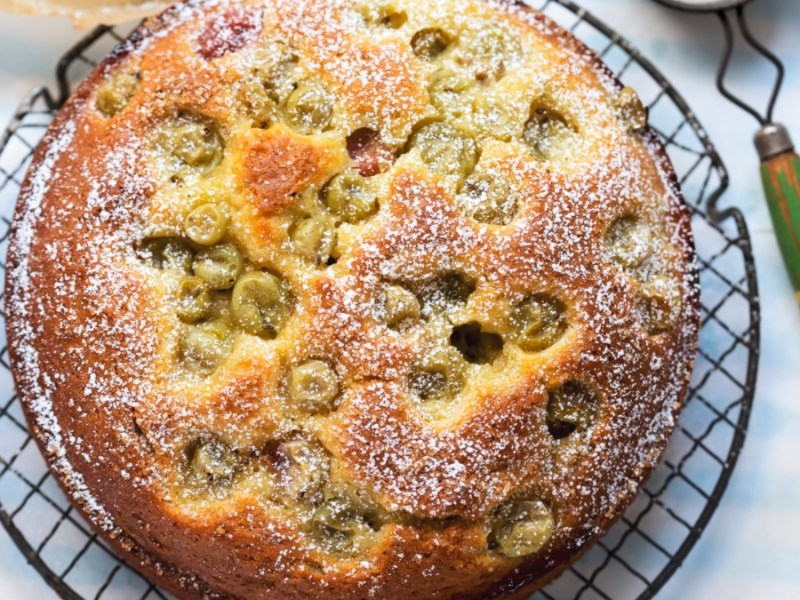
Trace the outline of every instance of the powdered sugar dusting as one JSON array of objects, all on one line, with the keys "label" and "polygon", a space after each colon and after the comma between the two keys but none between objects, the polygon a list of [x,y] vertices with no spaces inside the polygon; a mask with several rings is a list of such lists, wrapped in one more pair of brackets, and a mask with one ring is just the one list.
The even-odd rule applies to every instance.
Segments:
[{"label": "powdered sugar dusting", "polygon": [[35,290],[31,288],[30,272],[28,263],[34,240],[35,227],[52,180],[59,177],[57,166],[59,158],[69,147],[75,132],[75,123],[66,123],[29,176],[30,190],[24,212],[17,217],[13,250],[17,261],[8,276],[15,282],[14,294],[5,301],[12,305],[20,320],[14,347],[18,359],[15,363],[19,379],[26,382],[28,388],[26,397],[31,399],[30,409],[34,417],[52,468],[67,484],[75,501],[82,505],[95,522],[105,531],[112,531],[115,525],[106,510],[87,487],[83,475],[73,468],[67,457],[62,429],[53,411],[53,397],[57,383],[48,372],[40,372],[40,362],[36,344],[37,332],[32,324],[35,299]]},{"label": "powdered sugar dusting", "polygon": [[[152,31],[123,45],[101,76],[112,79],[119,68],[136,71],[141,85],[121,113],[105,120],[93,108],[94,87],[86,88],[29,175],[12,242],[10,313],[18,382],[55,471],[100,528],[113,532],[155,572],[170,571],[181,585],[214,594],[202,580],[217,581],[219,594],[259,595],[267,588],[290,594],[342,589],[353,597],[385,597],[412,584],[419,596],[435,595],[445,583],[455,592],[476,593],[476,583],[497,584],[521,563],[502,554],[495,535],[505,508],[521,499],[542,501],[556,523],[552,538],[537,557],[537,578],[602,532],[617,517],[663,449],[685,393],[697,331],[697,293],[687,215],[655,137],[626,122],[616,103],[618,85],[557,27],[531,10],[499,1],[450,0],[430,7],[420,1],[286,2],[189,2],[150,24]],[[287,317],[269,332],[256,334],[228,311],[199,322],[176,313],[184,271],[148,263],[150,237],[178,240],[192,262],[204,244],[186,241],[185,214],[210,199],[224,206],[225,242],[243,254],[243,272],[267,272],[286,288]],[[293,171],[268,211],[244,185],[268,136],[311,169]],[[525,349],[516,310],[538,294],[557,299],[567,326],[539,350]],[[294,368],[312,361],[337,388],[328,405],[312,409],[297,405],[289,381]],[[557,391],[574,384],[589,392],[597,410],[564,436],[553,427]],[[345,171],[366,191],[359,212],[336,206],[330,182]],[[484,355],[454,341],[457,327],[500,346]],[[444,29],[445,50],[413,47],[416,33],[431,28]],[[186,338],[197,333],[216,336],[213,353],[193,358]],[[63,431],[57,415],[63,406],[99,431]],[[616,249],[607,232],[619,221],[637,223],[636,235]],[[45,206],[74,229],[53,238],[42,224]],[[44,340],[62,341],[71,365],[53,364]],[[350,503],[354,533],[338,528],[338,503]],[[115,490],[96,489],[94,471],[113,474]],[[298,225],[327,228],[316,239],[298,237]],[[30,254],[52,263],[52,273],[31,270]],[[191,553],[203,554],[209,573],[196,573]],[[253,562],[233,560],[259,539]],[[262,589],[232,587],[240,579],[270,584]],[[99,159],[79,147],[87,139],[97,140]],[[454,559],[464,567],[458,582],[448,574]],[[306,85],[323,90],[307,108]],[[213,297],[232,304],[232,292],[223,287]],[[169,154],[177,138],[192,148]],[[400,295],[395,307],[387,299],[390,288]],[[414,387],[422,372],[428,387]]]}]

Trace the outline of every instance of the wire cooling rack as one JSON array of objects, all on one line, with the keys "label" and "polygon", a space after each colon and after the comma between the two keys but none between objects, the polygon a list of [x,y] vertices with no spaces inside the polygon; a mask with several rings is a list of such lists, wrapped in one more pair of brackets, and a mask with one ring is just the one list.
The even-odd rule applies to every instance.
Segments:
[{"label": "wire cooling rack", "polygon": [[[691,110],[666,79],[623,38],[569,0],[540,0],[532,3],[573,32],[596,51],[625,84],[633,86],[650,108],[650,121],[662,138],[675,166],[693,216],[702,290],[702,325],[697,362],[688,401],[666,455],[639,496],[609,533],[566,573],[534,598],[538,600],[596,599],[643,600],[653,597],[677,569],[702,533],[722,497],[744,441],[754,392],[759,346],[759,310],[756,279],[750,241],[742,214],[734,208],[719,210],[716,202],[728,187],[728,177],[721,160]],[[0,520],[28,560],[60,597],[72,600],[121,598],[147,600],[170,598],[118,559],[71,507],[51,477],[29,433],[13,388],[6,347],[0,355]],[[65,101],[71,88],[131,29],[100,27],[93,31],[58,63],[56,92],[43,88],[33,91],[22,104],[0,141],[0,256],[5,256],[11,216],[20,186],[32,154],[57,108]]]}]

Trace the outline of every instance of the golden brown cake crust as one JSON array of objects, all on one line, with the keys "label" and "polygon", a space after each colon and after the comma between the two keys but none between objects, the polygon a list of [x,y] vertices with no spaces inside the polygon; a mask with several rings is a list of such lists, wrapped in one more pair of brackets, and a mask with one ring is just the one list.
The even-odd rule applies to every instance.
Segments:
[{"label": "golden brown cake crust", "polygon": [[[687,389],[696,347],[699,296],[688,210],[683,205],[674,172],[654,132],[633,124],[617,102],[621,86],[578,40],[529,7],[485,0],[403,1],[287,1],[184,3],[147,22],[90,75],[60,111],[34,157],[17,205],[8,257],[6,307],[10,353],[19,395],[34,436],[71,501],[128,563],[181,598],[446,598],[525,597],[561,572],[620,516],[664,450]],[[233,329],[224,355],[211,371],[192,371],[185,365],[187,325],[175,316],[176,277],[147,263],[142,244],[154,238],[182,235],[184,214],[209,198],[225,197],[228,242],[239,247],[249,268],[279,275],[287,287],[290,313],[273,339]],[[477,75],[469,118],[458,115],[459,138],[479,145],[478,157],[460,174],[436,173],[413,140],[423,126],[451,118],[435,112],[427,93],[440,67],[416,56],[409,43],[416,31],[435,25],[453,37],[444,59]],[[276,64],[302,70],[297,83],[318,82],[334,100],[333,120],[317,132],[292,119],[284,97],[266,118],[244,87]],[[554,530],[540,551],[522,559],[502,555],[494,528],[505,504],[520,497],[541,499],[553,516]],[[365,532],[344,553],[315,537],[314,520],[337,488],[366,496],[379,517],[358,521]],[[308,359],[330,361],[338,380],[338,395],[331,409],[309,415],[287,401],[287,372]],[[568,325],[547,348],[524,351],[511,315],[533,293],[559,297]],[[318,209],[330,178],[351,166],[376,185],[377,207],[360,220],[330,217],[331,207]],[[431,349],[443,346],[458,364],[461,388],[446,400],[424,401],[411,383]],[[473,177],[485,172],[509,185],[517,201],[493,223],[459,204]],[[335,257],[310,262],[299,257],[293,236],[299,219],[321,215],[337,224]],[[287,492],[284,469],[287,444],[298,440],[324,457],[308,463],[324,477],[319,497]],[[237,467],[224,484],[193,481],[187,456],[208,437],[223,440]],[[621,266],[609,258],[609,229],[632,215],[648,229],[648,258]],[[195,169],[164,155],[176,129],[188,124],[225,149]],[[503,340],[501,354],[486,361],[461,357],[449,344],[451,330],[474,323]],[[597,405],[588,422],[553,423],[549,409],[560,388],[586,383]],[[420,299],[421,314],[396,329],[376,307],[387,284],[409,288]],[[519,44],[486,68],[465,58],[488,21]],[[470,284],[463,306],[426,304],[426,286],[453,272]],[[566,127],[544,147],[528,140],[521,124],[543,115],[535,106],[558,112]],[[135,73],[135,83],[120,106],[105,110],[103,85],[122,73]],[[666,285],[667,322],[653,325],[641,301]],[[379,132],[366,145],[367,160],[352,148],[354,131]]]}]

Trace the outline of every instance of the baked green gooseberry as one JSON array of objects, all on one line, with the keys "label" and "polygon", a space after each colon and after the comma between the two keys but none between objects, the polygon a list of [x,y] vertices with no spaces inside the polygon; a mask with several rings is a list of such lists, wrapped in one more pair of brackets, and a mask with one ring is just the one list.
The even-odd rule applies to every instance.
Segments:
[{"label": "baked green gooseberry", "polygon": [[205,203],[194,208],[186,217],[184,221],[184,231],[189,239],[199,245],[210,246],[220,241],[225,235],[228,222],[228,213],[221,205],[214,203]]},{"label": "baked green gooseberry", "polygon": [[649,229],[639,220],[631,216],[625,216],[615,220],[609,227],[606,233],[605,240],[606,253],[610,260],[623,269],[632,269],[642,264],[652,251],[652,236]]},{"label": "baked green gooseberry", "polygon": [[641,131],[647,126],[648,110],[643,103],[635,90],[630,87],[624,87],[619,93],[615,99],[613,105],[626,128],[630,131]]},{"label": "baked green gooseberry", "polygon": [[649,334],[654,335],[665,332],[673,327],[677,321],[680,304],[680,295],[677,285],[668,277],[660,275],[642,285],[637,299],[637,312],[640,320],[645,329]]},{"label": "baked green gooseberry", "polygon": [[395,0],[379,0],[376,2],[373,0],[359,7],[361,13],[365,21],[369,24],[373,24],[390,29],[399,29],[407,22],[408,18],[407,13],[399,7],[399,3]]},{"label": "baked green gooseberry", "polygon": [[220,322],[215,322],[208,325],[190,326],[183,331],[180,340],[180,347],[181,357],[186,364],[201,371],[212,371],[224,358],[228,350],[227,337],[229,332],[226,326]]},{"label": "baked green gooseberry", "polygon": [[462,63],[469,66],[475,78],[479,81],[496,81],[502,78],[511,62],[521,53],[521,46],[519,40],[510,33],[496,27],[489,26],[482,28],[466,41],[460,57]]},{"label": "baked green gooseberry", "polygon": [[343,553],[351,551],[357,543],[359,537],[368,534],[371,530],[367,521],[356,509],[353,505],[343,498],[331,498],[319,506],[312,516],[312,530],[318,540],[325,549],[332,552]]},{"label": "baked green gooseberry", "polygon": [[270,445],[264,453],[272,467],[281,492],[289,502],[317,503],[322,500],[322,489],[327,482],[329,469],[329,459],[324,449],[318,441],[304,438],[294,438]]},{"label": "baked green gooseberry", "polygon": [[547,349],[558,341],[567,330],[566,307],[560,300],[549,294],[543,293],[538,293],[526,298],[515,307],[511,316],[511,323],[515,336],[515,343],[526,352],[537,352]]},{"label": "baked green gooseberry", "polygon": [[474,140],[461,132],[453,125],[444,121],[432,121],[419,126],[410,137],[408,145],[409,149],[417,148],[424,163],[435,173],[462,178],[471,171],[477,160],[477,150]]},{"label": "baked green gooseberry", "polygon": [[564,142],[572,131],[563,115],[555,111],[534,103],[531,109],[530,115],[523,128],[522,140],[529,148],[534,156],[542,160],[547,160],[556,156]]},{"label": "baked green gooseberry", "polygon": [[176,311],[179,318],[186,323],[193,323],[201,320],[209,316],[212,302],[212,297],[211,292],[206,284],[201,278],[194,276],[183,276],[178,284],[177,297],[177,306]]},{"label": "baked green gooseberry", "polygon": [[145,239],[144,245],[144,250],[149,259],[150,264],[155,268],[183,273],[187,273],[191,271],[194,253],[191,247],[184,241],[178,238],[169,237]]},{"label": "baked green gooseberry", "polygon": [[483,172],[470,174],[456,198],[456,203],[464,214],[480,222],[497,225],[506,225],[515,217],[518,207],[518,193],[513,188],[508,178],[501,174],[482,171]]},{"label": "baked green gooseberry", "polygon": [[432,103],[441,115],[453,118],[463,117],[471,112],[473,104],[473,96],[472,92],[475,85],[475,80],[463,74],[449,70],[439,70],[433,76],[429,88],[429,96]]},{"label": "baked green gooseberry", "polygon": [[288,122],[294,129],[303,134],[319,133],[328,129],[332,121],[334,113],[334,105],[333,96],[326,90],[318,84],[302,84],[289,95],[286,104],[286,117]]},{"label": "baked green gooseberry", "polygon": [[190,476],[197,483],[214,486],[222,484],[230,484],[236,474],[239,462],[236,452],[226,443],[217,437],[205,435],[196,440],[187,450]]},{"label": "baked green gooseberry", "polygon": [[411,40],[411,46],[415,55],[423,60],[432,61],[444,53],[452,42],[452,38],[440,28],[426,28],[415,33]]},{"label": "baked green gooseberry", "polygon": [[399,284],[386,284],[381,291],[382,309],[381,313],[384,321],[389,327],[397,327],[406,322],[421,318],[421,307],[418,299],[411,291]]},{"label": "baked green gooseberry", "polygon": [[233,287],[244,267],[244,260],[236,246],[230,243],[222,243],[203,250],[196,255],[192,266],[194,274],[204,281],[212,289],[221,290]]},{"label": "baked green gooseberry", "polygon": [[592,388],[584,383],[577,381],[567,381],[559,387],[548,392],[547,413],[547,424],[551,434],[557,439],[565,437],[576,430],[583,431],[591,427],[595,420],[598,407],[596,395]]},{"label": "baked green gooseberry", "polygon": [[355,171],[347,170],[332,178],[323,189],[322,194],[323,202],[335,216],[349,223],[357,223],[367,218],[377,211],[377,196],[370,181]]},{"label": "baked green gooseberry", "polygon": [[98,89],[96,101],[96,107],[105,117],[110,118],[123,110],[137,92],[140,86],[140,76],[138,72],[122,71],[115,74],[104,82]]},{"label": "baked green gooseberry", "polygon": [[278,114],[278,106],[275,101],[271,96],[263,82],[257,79],[249,79],[243,83],[239,91],[239,99],[244,109],[245,114],[252,119],[254,126],[261,128],[267,128],[277,120]]},{"label": "baked green gooseberry", "polygon": [[432,278],[422,283],[419,287],[419,295],[422,305],[422,314],[426,317],[443,313],[449,315],[465,306],[476,287],[474,281],[460,272],[450,271]]},{"label": "baked green gooseberry", "polygon": [[338,378],[335,371],[331,365],[325,361],[313,359],[296,366],[290,370],[288,378],[288,390],[290,398],[293,404],[304,411],[314,414],[329,412],[333,407],[333,403],[339,392]]},{"label": "baked green gooseberry", "polygon": [[520,558],[538,553],[550,541],[555,529],[555,522],[550,508],[539,499],[532,500],[519,500],[508,504],[499,511],[498,517],[490,535],[490,541],[500,553],[509,558]]},{"label": "baked green gooseberry", "polygon": [[182,119],[167,129],[164,133],[164,143],[173,156],[189,167],[205,170],[217,165],[221,161],[223,153],[223,146],[222,139],[215,127],[209,122],[205,120]]},{"label": "baked green gooseberry", "polygon": [[317,264],[325,264],[331,256],[336,242],[336,230],[331,221],[323,215],[305,217],[295,223],[290,230],[290,237],[295,251],[303,257]]},{"label": "baked green gooseberry", "polygon": [[299,57],[296,49],[282,42],[277,42],[276,44],[265,49],[264,66],[258,66],[253,70],[259,77],[268,97],[277,105],[283,104],[290,94],[296,87],[295,81],[296,77],[295,70],[299,62]]},{"label": "baked green gooseberry", "polygon": [[438,348],[428,352],[422,357],[412,369],[409,382],[412,392],[425,402],[433,400],[445,400],[452,399],[463,388],[465,380],[465,367],[463,359],[455,348]]},{"label": "baked green gooseberry", "polygon": [[240,278],[235,284],[231,297],[231,312],[235,320],[247,333],[273,340],[284,324],[290,313],[290,296],[282,280],[272,273],[258,271],[249,273]]}]

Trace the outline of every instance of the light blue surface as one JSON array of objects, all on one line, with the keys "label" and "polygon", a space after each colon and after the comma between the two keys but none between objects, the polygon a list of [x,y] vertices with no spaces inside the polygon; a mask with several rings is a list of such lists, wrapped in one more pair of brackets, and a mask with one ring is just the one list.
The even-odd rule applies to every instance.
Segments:
[{"label": "light blue surface", "polygon": [[[784,272],[758,178],[757,159],[751,141],[756,125],[751,118],[724,100],[716,91],[713,80],[722,46],[721,30],[715,16],[685,15],[661,7],[650,0],[582,0],[581,4],[622,33],[661,69],[688,101],[708,131],[731,175],[731,188],[722,203],[738,205],[745,213],[753,238],[762,297],[762,355],[758,389],[748,440],[728,491],[703,538],[659,596],[661,600],[749,599],[800,600],[800,313]],[[79,35],[65,21],[53,19],[36,20],[5,16],[0,16],[0,124],[6,124],[19,98],[33,85],[51,82],[52,64]],[[776,111],[776,119],[787,125],[800,143],[800,2],[793,0],[756,0],[748,9],[754,33],[780,55],[788,67],[785,87]],[[0,532],[0,598],[18,599],[55,597],[22,558],[4,532]],[[771,67],[740,47],[735,54],[730,85],[738,92],[763,106],[773,75]],[[32,38],[40,41],[31,47]]]}]

